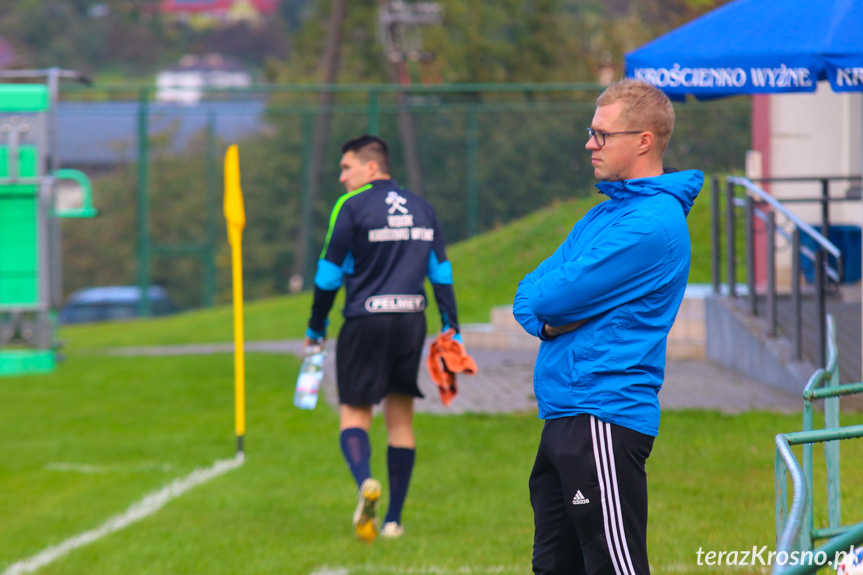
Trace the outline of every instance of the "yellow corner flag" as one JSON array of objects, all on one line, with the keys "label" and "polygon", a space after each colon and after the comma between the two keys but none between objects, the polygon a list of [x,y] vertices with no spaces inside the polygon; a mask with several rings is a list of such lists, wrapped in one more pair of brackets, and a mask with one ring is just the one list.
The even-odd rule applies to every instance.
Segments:
[{"label": "yellow corner flag", "polygon": [[238,146],[234,144],[227,149],[225,160],[225,187],[224,210],[225,216],[228,223],[229,239],[232,245],[236,242],[233,231],[237,232],[236,241],[241,242],[242,231],[245,226],[245,213],[240,181],[240,176]]},{"label": "yellow corner flag", "polygon": [[242,233],[245,226],[245,213],[240,181],[238,146],[234,144],[228,148],[225,158],[224,179],[225,183],[224,212],[227,223],[228,238],[231,247],[233,288],[235,371],[235,424],[237,439],[237,457],[244,457],[245,411],[245,375],[244,352],[242,267]]}]

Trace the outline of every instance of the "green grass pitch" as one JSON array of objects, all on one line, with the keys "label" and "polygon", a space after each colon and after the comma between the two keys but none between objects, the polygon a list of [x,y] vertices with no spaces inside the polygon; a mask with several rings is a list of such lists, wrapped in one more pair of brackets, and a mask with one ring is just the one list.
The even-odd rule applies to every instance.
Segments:
[{"label": "green grass pitch", "polygon": [[[355,501],[353,481],[339,452],[337,415],[323,400],[312,413],[294,408],[291,395],[300,361],[293,356],[247,353],[247,423],[245,464],[179,496],[148,517],[69,552],[38,570],[38,574],[225,574],[353,575],[364,574],[521,574],[530,572],[532,521],[527,482],[542,424],[533,413],[496,415],[416,416],[417,462],[404,514],[406,537],[366,545],[355,540],[350,523]],[[106,357],[98,351],[107,346],[228,342],[233,338],[229,305],[154,321],[63,328],[67,358],[53,374],[0,378],[0,575],[16,563],[97,527],[173,481],[234,456],[233,355]],[[729,573],[729,568],[697,566],[697,550],[734,551],[774,545],[773,438],[777,433],[800,430],[801,416],[756,412],[730,416],[708,411],[666,411],[648,468],[650,496],[649,550],[654,573]],[[487,321],[490,306],[510,303],[517,282],[560,242],[579,215],[597,200],[591,199],[551,207],[520,222],[452,247],[456,286],[464,323]],[[309,308],[309,295],[249,302],[246,307],[246,340],[301,338]],[[843,521],[863,521],[863,440],[842,442]],[[708,213],[697,204],[693,214],[693,281],[706,281],[709,261],[697,236],[709,228],[697,222]],[[386,487],[384,423],[377,418],[372,429],[373,471]],[[827,523],[822,450],[816,449],[816,524]],[[735,575],[767,572],[767,567],[734,567]],[[845,413],[842,424],[863,424],[863,414]],[[428,310],[430,330],[437,330],[434,309]],[[333,312],[332,334],[339,328],[339,313]]]}]

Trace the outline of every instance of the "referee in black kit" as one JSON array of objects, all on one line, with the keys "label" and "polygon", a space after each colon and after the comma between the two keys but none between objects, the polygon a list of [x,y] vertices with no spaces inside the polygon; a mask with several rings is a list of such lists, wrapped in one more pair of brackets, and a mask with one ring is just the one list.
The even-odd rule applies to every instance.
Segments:
[{"label": "referee in black kit", "polygon": [[441,316],[442,330],[459,329],[451,266],[447,259],[443,235],[436,213],[428,201],[400,187],[390,176],[388,145],[379,137],[364,135],[343,144],[339,180],[348,191],[335,203],[315,277],[314,301],[306,335],[306,345],[326,339],[328,316],[339,288],[345,286],[344,324],[338,336],[336,351],[337,379],[340,408],[341,449],[359,489],[353,522],[357,538],[372,543],[378,534],[377,504],[381,494],[381,483],[371,476],[369,432],[373,406],[383,401],[388,437],[387,454],[390,500],[381,535],[396,538],[404,534],[401,515],[415,459],[415,441],[412,424],[414,398],[423,398],[416,382],[426,334],[424,281],[428,275]]}]

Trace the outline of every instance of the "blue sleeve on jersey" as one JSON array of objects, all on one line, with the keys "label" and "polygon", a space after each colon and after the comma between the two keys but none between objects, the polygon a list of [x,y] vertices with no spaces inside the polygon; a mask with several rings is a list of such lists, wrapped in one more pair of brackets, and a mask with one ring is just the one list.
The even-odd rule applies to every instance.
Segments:
[{"label": "blue sleeve on jersey", "polygon": [[309,327],[306,332],[306,336],[310,339],[318,341],[322,340],[326,338],[327,328],[329,323],[329,319],[324,319],[324,329],[321,331],[317,331]]},{"label": "blue sleeve on jersey", "polygon": [[433,249],[429,255],[428,267],[427,272],[429,279],[432,284],[447,285],[451,285],[453,282],[453,276],[451,263],[449,261],[439,262]]},{"label": "blue sleeve on jersey", "polygon": [[314,284],[318,287],[324,290],[338,290],[343,284],[343,275],[352,275],[354,272],[354,260],[352,252],[348,252],[341,266],[339,266],[325,259],[319,259],[316,274],[314,280]]},{"label": "blue sleeve on jersey", "polygon": [[321,289],[329,291],[339,289],[343,283],[343,272],[342,268],[325,259],[319,259],[314,280],[314,284]]}]

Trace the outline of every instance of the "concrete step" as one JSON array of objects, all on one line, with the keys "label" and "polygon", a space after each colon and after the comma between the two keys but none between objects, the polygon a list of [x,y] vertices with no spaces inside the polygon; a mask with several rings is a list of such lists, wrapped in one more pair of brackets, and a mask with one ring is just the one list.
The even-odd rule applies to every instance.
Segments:
[{"label": "concrete step", "polygon": [[540,343],[539,339],[528,334],[519,326],[515,329],[506,327],[502,328],[492,323],[487,324],[462,324],[461,329],[462,339],[467,349],[509,350],[526,351],[538,351]]},{"label": "concrete step", "polygon": [[467,348],[497,350],[538,351],[540,343],[539,339],[526,333],[513,316],[511,305],[494,306],[490,312],[491,323],[485,324],[470,324],[460,326],[463,339]]},{"label": "concrete step", "polygon": [[[541,340],[526,333],[512,315],[512,305],[494,306],[490,313],[491,322],[486,324],[465,324],[461,326],[462,337],[467,349],[538,351]],[[683,360],[689,359],[694,360],[705,358],[705,315],[704,298],[708,291],[701,286],[691,286],[687,291],[676,320],[668,337],[667,354],[668,359]]]},{"label": "concrete step", "polygon": [[666,353],[668,359],[682,360],[684,359],[697,360],[706,359],[706,316],[704,300],[705,292],[700,290],[688,289],[682,302],[674,323],[668,335]]},{"label": "concrete step", "polygon": [[513,314],[511,305],[494,306],[491,311],[491,325],[500,329],[507,329],[523,331],[523,329],[514,317]]}]

